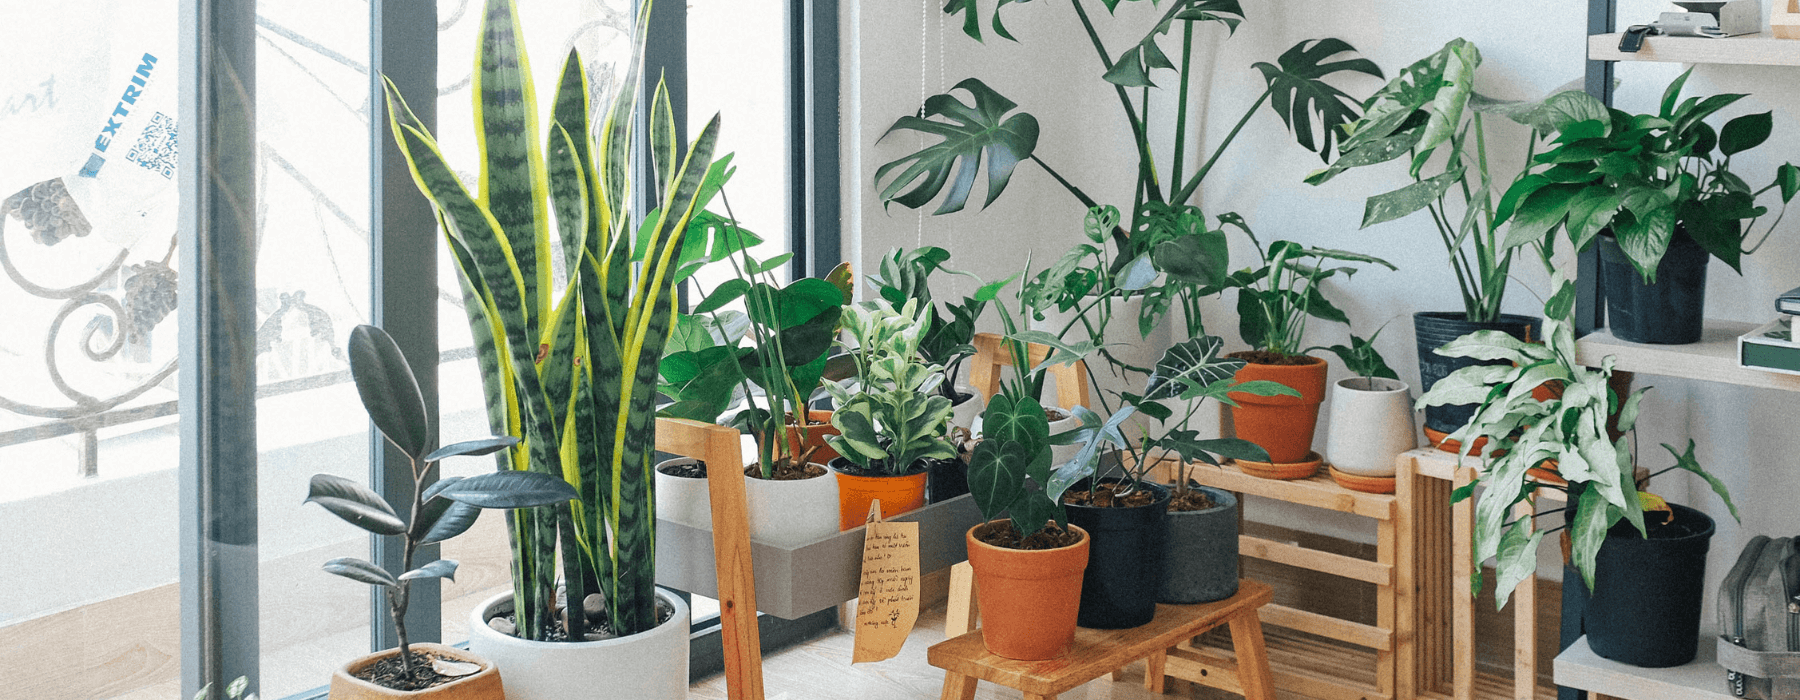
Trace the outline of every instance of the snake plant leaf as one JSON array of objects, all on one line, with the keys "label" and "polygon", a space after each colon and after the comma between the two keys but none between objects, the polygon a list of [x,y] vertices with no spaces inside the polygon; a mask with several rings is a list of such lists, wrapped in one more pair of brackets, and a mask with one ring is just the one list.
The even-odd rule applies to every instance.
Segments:
[{"label": "snake plant leaf", "polygon": [[1157,362],[1146,384],[1144,399],[1154,401],[1175,397],[1191,385],[1206,385],[1233,377],[1247,363],[1243,360],[1222,357],[1223,340],[1219,336],[1201,335],[1171,346]]},{"label": "snake plant leaf", "polygon": [[512,243],[512,258],[525,280],[524,295],[525,322],[532,329],[549,313],[551,280],[549,254],[548,187],[544,157],[539,148],[537,101],[524,42],[519,40],[520,26],[516,5],[509,0],[489,0],[483,17],[480,46],[471,91],[480,160],[479,201]]},{"label": "snake plant leaf", "polygon": [[439,559],[399,575],[398,580],[402,581],[435,578],[441,578],[454,581],[454,576],[459,564],[458,560],[446,559]]},{"label": "snake plant leaf", "polygon": [[350,334],[348,358],[352,377],[362,403],[378,430],[396,447],[412,459],[420,458],[432,441],[431,427],[423,397],[410,366],[397,344],[386,332],[374,326],[358,325]]},{"label": "snake plant leaf", "polygon": [[970,491],[985,521],[995,519],[1014,505],[1024,492],[1024,477],[1029,459],[1025,453],[1026,447],[1015,442],[990,437],[977,444],[971,456],[968,471],[968,480]]},{"label": "snake plant leaf", "polygon": [[372,563],[362,559],[349,557],[328,560],[322,567],[324,571],[367,584],[389,587],[398,587],[399,583],[391,574]]},{"label": "snake plant leaf", "polygon": [[317,503],[342,519],[367,531],[381,535],[397,535],[406,532],[406,527],[393,508],[380,495],[356,482],[332,474],[316,474],[310,479],[308,496],[304,502]]},{"label": "snake plant leaf", "polygon": [[[1358,105],[1341,90],[1325,82],[1324,78],[1340,73],[1360,73],[1383,79],[1382,70],[1371,61],[1361,58],[1331,61],[1332,57],[1355,52],[1354,47],[1338,38],[1301,41],[1281,55],[1275,64],[1260,62],[1254,65],[1265,77],[1271,97],[1271,105],[1304,148],[1319,153],[1322,159],[1329,162],[1339,129],[1356,118]],[[1318,119],[1319,139],[1315,140],[1314,116]]]},{"label": "snake plant leaf", "polygon": [[[916,131],[942,139],[937,143],[881,166],[874,175],[882,200],[917,209],[943,194],[943,200],[934,214],[946,214],[964,209],[985,155],[987,163],[987,192],[984,207],[992,203],[1005,189],[1018,163],[1032,156],[1040,133],[1036,117],[1024,112],[1006,116],[1018,106],[974,77],[958,83],[953,89],[969,92],[974,104],[963,103],[948,92],[927,98],[921,116],[906,116],[898,120],[882,137],[903,130]],[[951,177],[953,167],[956,171],[954,182]]]},{"label": "snake plant leaf", "polygon": [[[589,117],[589,85],[586,72],[582,66],[578,49],[572,46],[564,61],[551,109],[551,136],[548,149],[552,155],[547,165],[552,198],[561,237],[565,271],[577,269],[582,251],[587,249],[586,237],[597,235],[602,223],[598,221],[599,209],[589,199],[599,197],[597,173],[592,172],[593,154]],[[571,154],[559,158],[554,152],[565,137]],[[559,162],[576,164],[578,173],[559,172]],[[579,203],[581,212],[566,212],[566,207]],[[564,182],[563,178],[572,176],[576,182]],[[578,203],[570,194],[581,193]]]},{"label": "snake plant leaf", "polygon": [[1695,443],[1691,438],[1684,453],[1677,454],[1672,446],[1665,444],[1661,445],[1672,455],[1676,457],[1677,461],[1675,467],[1694,473],[1706,481],[1711,489],[1724,501],[1736,521],[1741,522],[1741,517],[1737,508],[1731,498],[1728,489],[1724,483],[1701,466],[1695,457]]},{"label": "snake plant leaf", "polygon": [[459,502],[482,508],[513,509],[553,505],[579,498],[579,494],[561,476],[532,471],[507,471],[488,473],[462,479],[441,491],[438,495]]},{"label": "snake plant leaf", "polygon": [[425,457],[422,461],[429,462],[435,462],[447,458],[457,456],[483,456],[513,446],[520,442],[518,438],[510,436],[496,436],[475,440],[459,442],[439,448]]}]

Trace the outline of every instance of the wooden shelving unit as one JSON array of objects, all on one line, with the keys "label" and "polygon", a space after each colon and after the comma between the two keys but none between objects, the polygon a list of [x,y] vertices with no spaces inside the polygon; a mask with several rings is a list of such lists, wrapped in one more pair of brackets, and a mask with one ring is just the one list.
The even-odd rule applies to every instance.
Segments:
[{"label": "wooden shelving unit", "polygon": [[[1647,345],[1624,342],[1604,331],[1598,331],[1578,340],[1577,361],[1588,366],[1598,366],[1607,355],[1616,356],[1616,369],[1644,374],[1693,379],[1744,386],[1800,392],[1800,377],[1740,367],[1737,360],[1737,337],[1756,328],[1755,324],[1708,320],[1700,343],[1685,345]],[[1796,48],[1800,51],[1800,41],[1792,41]]]},{"label": "wooden shelving unit", "polygon": [[1608,697],[1630,698],[1634,700],[1736,700],[1725,688],[1726,671],[1716,663],[1716,638],[1702,636],[1696,660],[1684,665],[1670,668],[1641,668],[1601,658],[1590,649],[1586,638],[1582,637],[1557,657],[1554,664],[1556,682],[1560,685],[1585,690]]},{"label": "wooden shelving unit", "polygon": [[1618,51],[1621,33],[1590,35],[1588,53],[1590,61],[1635,61],[1772,66],[1800,66],[1800,40],[1779,39],[1767,33],[1719,39],[1688,37],[1649,37],[1637,54]]}]

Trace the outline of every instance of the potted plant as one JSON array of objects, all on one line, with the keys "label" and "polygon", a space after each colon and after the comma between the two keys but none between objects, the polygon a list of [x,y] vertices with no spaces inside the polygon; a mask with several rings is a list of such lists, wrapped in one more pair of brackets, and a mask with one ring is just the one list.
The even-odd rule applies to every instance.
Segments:
[{"label": "potted plant", "polygon": [[1325,298],[1321,283],[1339,275],[1350,278],[1358,268],[1347,266],[1327,267],[1334,261],[1377,264],[1393,270],[1394,266],[1379,258],[1345,251],[1308,247],[1289,241],[1275,241],[1265,249],[1241,220],[1236,224],[1249,236],[1261,258],[1262,267],[1234,272],[1222,286],[1238,290],[1239,335],[1253,350],[1234,352],[1228,356],[1247,362],[1235,375],[1239,382],[1272,381],[1293,388],[1298,395],[1257,396],[1245,393],[1230,396],[1239,405],[1232,410],[1237,436],[1266,448],[1271,463],[1237,462],[1246,472],[1270,478],[1294,479],[1311,477],[1322,461],[1311,448],[1319,407],[1324,401],[1326,366],[1324,359],[1305,354],[1301,344],[1309,317],[1348,324],[1348,316]]},{"label": "potted plant", "polygon": [[[1048,660],[1062,655],[1072,643],[1089,549],[1089,535],[1068,521],[1058,492],[1051,492],[1050,424],[1029,387],[1034,370],[1026,363],[1024,342],[1011,341],[1015,376],[1002,383],[1001,393],[991,398],[982,415],[985,438],[974,447],[969,466],[969,490],[985,522],[965,533],[969,559],[981,597],[983,638],[988,652],[1014,660]],[[995,296],[1007,280],[982,286],[975,297],[997,304],[1004,325],[1016,329],[1016,323]]]},{"label": "potted plant", "polygon": [[1635,115],[1607,109],[1589,97],[1577,119],[1565,120],[1551,149],[1531,159],[1533,168],[1543,167],[1510,186],[1495,212],[1495,222],[1512,222],[1505,244],[1510,247],[1540,241],[1560,227],[1578,252],[1599,241],[1609,327],[1618,338],[1631,342],[1669,344],[1697,343],[1703,330],[1705,274],[1710,255],[1741,272],[1741,256],[1756,251],[1774,230],[1780,217],[1751,245],[1754,223],[1769,210],[1757,205],[1757,197],[1777,188],[1784,210],[1800,190],[1800,167],[1784,163],[1770,185],[1755,190],[1731,168],[1731,158],[1765,142],[1773,129],[1770,112],[1736,117],[1717,131],[1704,120],[1746,96],[1737,93],[1681,100],[1681,92],[1691,69],[1667,87],[1657,115]]},{"label": "potted plant", "polygon": [[1378,493],[1393,493],[1395,488],[1394,474],[1398,455],[1417,446],[1410,389],[1372,346],[1380,330],[1367,339],[1352,335],[1350,345],[1334,345],[1326,349],[1337,355],[1356,376],[1337,381],[1332,392],[1325,456],[1334,480],[1349,489]]},{"label": "potted plant", "polygon": [[[514,588],[471,611],[471,649],[501,669],[512,700],[579,696],[603,687],[624,697],[681,698],[687,694],[688,612],[681,597],[655,588],[653,452],[656,373],[673,324],[674,278],[683,265],[687,228],[727,179],[726,163],[712,160],[720,125],[716,115],[684,150],[675,141],[667,91],[656,89],[645,131],[654,147],[656,209],[634,218],[629,145],[635,131],[649,1],[638,7],[631,64],[605,112],[590,111],[585,65],[575,50],[564,61],[543,144],[515,7],[507,0],[487,2],[473,92],[482,147],[478,196],[466,189],[430,134],[391,88],[388,94],[388,122],[415,179],[442,219],[473,333],[492,430],[522,438],[518,446],[497,455],[500,469],[561,477],[579,493],[579,500],[549,508],[517,509],[508,518]],[[552,257],[560,252],[568,281],[553,287]]]},{"label": "potted plant", "polygon": [[[1365,103],[1363,117],[1347,125],[1340,158],[1305,181],[1319,186],[1345,171],[1395,161],[1405,163],[1411,182],[1402,188],[1367,198],[1362,229],[1427,211],[1442,241],[1463,302],[1461,311],[1424,311],[1413,314],[1422,389],[1427,390],[1454,370],[1482,362],[1473,358],[1450,358],[1431,352],[1449,341],[1478,330],[1498,330],[1530,343],[1542,340],[1539,318],[1501,313],[1514,247],[1504,245],[1501,223],[1493,218],[1498,193],[1527,176],[1524,168],[1507,179],[1497,179],[1492,168],[1484,116],[1508,117],[1532,129],[1534,135],[1555,132],[1567,114],[1559,107],[1586,93],[1563,93],[1541,102],[1507,102],[1489,98],[1476,91],[1481,55],[1475,44],[1459,38],[1406,68]],[[1442,444],[1445,436],[1467,422],[1475,408],[1471,405],[1430,405],[1425,412],[1425,431],[1432,444],[1454,452],[1458,446]]]},{"label": "potted plant", "polygon": [[880,500],[883,519],[922,507],[931,462],[956,460],[956,452],[947,437],[952,401],[936,392],[945,379],[944,367],[921,361],[918,347],[930,321],[916,300],[908,300],[897,312],[885,299],[849,307],[846,329],[853,344],[846,346],[858,372],[855,380],[825,381],[836,407],[831,420],[839,433],[825,438],[841,456],[827,464],[837,474],[842,531],[863,525],[872,500]]},{"label": "potted plant", "polygon": [[393,339],[377,327],[362,325],[351,331],[348,355],[352,377],[360,398],[373,423],[385,439],[409,459],[413,488],[409,502],[396,506],[361,484],[330,474],[313,475],[306,502],[318,504],[336,516],[377,536],[401,538],[401,573],[396,574],[361,558],[343,557],[330,560],[322,568],[330,573],[381,588],[399,640],[397,648],[354,659],[332,674],[330,696],[338,700],[415,697],[428,689],[432,697],[498,700],[504,697],[501,679],[493,663],[471,653],[437,644],[411,644],[405,622],[412,582],[429,578],[453,579],[459,562],[442,558],[413,568],[417,547],[447,540],[472,527],[482,507],[517,508],[553,505],[577,498],[576,491],[558,477],[534,472],[502,471],[473,478],[451,477],[435,479],[437,462],[450,457],[487,455],[518,443],[515,437],[491,437],[432,449],[435,439],[429,414],[412,370]]},{"label": "potted plant", "polygon": [[[1209,398],[1231,405],[1231,393],[1265,396],[1297,393],[1287,386],[1265,381],[1243,384],[1233,378],[1245,361],[1221,357],[1223,341],[1215,336],[1198,336],[1169,348],[1155,367],[1141,395],[1123,394],[1123,406],[1103,422],[1093,411],[1078,410],[1084,426],[1071,437],[1080,448],[1076,461],[1057,469],[1052,484],[1054,491],[1069,479],[1081,479],[1063,493],[1071,521],[1092,533],[1090,564],[1084,580],[1082,626],[1120,628],[1144,624],[1154,617],[1155,603],[1201,603],[1228,598],[1237,591],[1238,526],[1235,496],[1220,490],[1188,485],[1189,463],[1219,464],[1217,458],[1268,461],[1266,450],[1243,439],[1203,439],[1188,426],[1201,402]],[[1164,487],[1145,478],[1160,461],[1151,455],[1160,452],[1175,455],[1174,484]],[[1160,430],[1145,429],[1138,440],[1127,439],[1121,428],[1127,418],[1140,413],[1159,422]]]},{"label": "potted plant", "polygon": [[[1546,534],[1562,531],[1568,565],[1597,599],[1629,594],[1608,580],[1635,579],[1664,604],[1638,599],[1623,602],[1623,616],[1588,612],[1586,629],[1597,652],[1618,658],[1680,663],[1693,659],[1704,571],[1704,544],[1698,544],[1698,556],[1670,569],[1672,559],[1645,551],[1660,545],[1641,542],[1652,530],[1643,505],[1660,501],[1638,491],[1628,436],[1610,437],[1607,419],[1616,415],[1618,428],[1628,434],[1636,420],[1646,388],[1621,397],[1608,388],[1613,358],[1607,357],[1599,368],[1587,368],[1576,362],[1576,343],[1570,318],[1574,297],[1573,285],[1553,270],[1552,279],[1558,290],[1546,304],[1546,344],[1529,344],[1494,331],[1477,332],[1447,345],[1439,353],[1506,359],[1516,366],[1477,366],[1456,371],[1419,399],[1420,405],[1480,401],[1475,419],[1451,436],[1465,446],[1485,437],[1486,449],[1477,482],[1485,487],[1475,506],[1472,591],[1481,588],[1480,562],[1497,557],[1497,605],[1504,605],[1514,587],[1537,568],[1537,546]],[[1535,529],[1532,516],[1514,516],[1513,507],[1542,488],[1565,491],[1564,525],[1550,530]],[[1685,534],[1662,543],[1695,551],[1695,537],[1710,536],[1711,523],[1690,517],[1698,512],[1677,508],[1674,518]],[[1691,445],[1674,466],[1702,476],[1735,512],[1724,486],[1696,462]],[[1563,482],[1530,479],[1528,471],[1549,460],[1556,459]],[[1644,627],[1604,628],[1630,618],[1653,621],[1664,634],[1646,637]],[[1562,392],[1545,400],[1533,395],[1536,388],[1551,381],[1562,382]],[[1599,562],[1606,547],[1622,557],[1605,566]],[[1665,608],[1675,591],[1693,596]],[[1455,499],[1469,498],[1473,484],[1458,490]],[[1569,606],[1564,614],[1581,614]]]},{"label": "potted plant", "polygon": [[926,328],[919,342],[918,353],[925,363],[942,366],[945,379],[935,390],[953,403],[951,425],[968,430],[973,430],[974,420],[981,412],[985,399],[975,388],[959,380],[963,362],[975,354],[973,340],[977,321],[988,303],[972,297],[965,297],[960,304],[943,303],[943,308],[949,312],[948,318],[939,311],[929,285],[931,275],[938,271],[969,277],[979,285],[980,279],[969,273],[950,269],[944,266],[951,254],[943,248],[927,246],[908,251],[896,248],[883,258],[877,271],[867,277],[881,298],[894,306],[903,306],[909,298],[918,302],[925,314]]}]

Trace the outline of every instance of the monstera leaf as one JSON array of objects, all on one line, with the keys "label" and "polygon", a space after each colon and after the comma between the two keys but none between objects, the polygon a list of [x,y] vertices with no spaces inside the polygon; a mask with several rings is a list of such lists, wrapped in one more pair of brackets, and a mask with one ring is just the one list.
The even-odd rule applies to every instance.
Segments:
[{"label": "monstera leaf", "polygon": [[[982,41],[979,12],[979,6],[983,0],[948,0],[944,7],[944,14],[954,15],[960,12],[965,12],[963,29],[966,34],[978,41]],[[997,0],[991,19],[991,26],[995,34],[1005,39],[1017,41],[1005,27],[1001,19],[1000,11],[1006,4],[1029,2],[1029,0]],[[1110,4],[1116,4],[1119,0],[1110,0]]]},{"label": "monstera leaf", "polygon": [[1170,348],[1157,363],[1147,383],[1144,400],[1158,400],[1176,397],[1190,386],[1204,386],[1233,377],[1245,364],[1243,360],[1221,358],[1223,340],[1216,336],[1206,335],[1189,339]]},{"label": "monstera leaf", "polygon": [[[1224,24],[1232,34],[1245,17],[1238,0],[1179,0],[1170,4],[1157,24],[1136,44],[1121,55],[1104,77],[1109,82],[1126,87],[1154,86],[1148,75],[1152,69],[1175,69],[1175,66],[1157,44],[1157,38],[1168,33],[1176,21],[1214,21]],[[1104,0],[1111,11],[1120,0]]]},{"label": "monstera leaf", "polygon": [[[983,207],[993,202],[1005,188],[1019,162],[1032,156],[1040,132],[1036,118],[1023,112],[1006,117],[1017,105],[973,77],[954,86],[972,95],[974,105],[966,104],[946,92],[926,99],[922,116],[903,116],[883,136],[902,130],[913,130],[940,137],[942,141],[879,167],[874,177],[884,202],[895,202],[912,209],[918,209],[948,190],[935,214],[942,214],[963,210],[973,187],[985,153],[987,161],[987,194]],[[955,181],[950,178],[955,167]]]},{"label": "monstera leaf", "polygon": [[[1294,134],[1297,142],[1303,147],[1320,154],[1322,159],[1329,161],[1339,128],[1357,118],[1357,104],[1342,91],[1324,82],[1324,78],[1337,73],[1352,72],[1383,78],[1382,70],[1370,60],[1359,58],[1335,61],[1328,60],[1342,54],[1355,52],[1354,47],[1338,38],[1302,41],[1281,55],[1276,64],[1262,62],[1254,65],[1265,77],[1271,97],[1272,106]],[[1315,141],[1313,120],[1316,115],[1323,140]]]}]

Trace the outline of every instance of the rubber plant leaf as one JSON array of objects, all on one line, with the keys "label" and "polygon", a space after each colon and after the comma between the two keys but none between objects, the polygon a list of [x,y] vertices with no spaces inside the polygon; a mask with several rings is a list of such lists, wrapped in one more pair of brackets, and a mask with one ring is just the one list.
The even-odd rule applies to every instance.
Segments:
[{"label": "rubber plant leaf", "polygon": [[562,477],[533,471],[508,471],[482,474],[464,479],[443,490],[440,496],[481,508],[523,508],[554,505],[579,498],[579,494]]},{"label": "rubber plant leaf", "polygon": [[[1333,61],[1329,59],[1356,51],[1350,44],[1336,38],[1302,41],[1282,54],[1275,64],[1261,62],[1254,65],[1265,77],[1271,97],[1271,105],[1291,131],[1299,144],[1329,162],[1339,130],[1357,117],[1358,105],[1342,91],[1323,81],[1326,77],[1345,72],[1366,74],[1378,78],[1385,77],[1380,68],[1371,61],[1361,58]],[[1314,120],[1318,121],[1316,139]]]},{"label": "rubber plant leaf", "polygon": [[351,331],[348,356],[352,378],[364,407],[380,432],[393,444],[412,459],[419,459],[432,440],[431,429],[424,400],[411,368],[395,341],[384,331],[374,326],[360,325]]},{"label": "rubber plant leaf", "polygon": [[973,77],[959,83],[952,89],[966,91],[974,99],[972,104],[962,102],[948,92],[927,98],[921,116],[902,116],[883,136],[904,130],[915,131],[942,139],[937,143],[881,166],[874,175],[883,203],[894,202],[915,210],[943,194],[943,199],[934,214],[943,214],[962,210],[969,198],[985,155],[987,174],[985,206],[992,203],[1005,189],[1018,163],[1032,156],[1040,133],[1036,117],[1023,112],[1007,116],[1017,105]]},{"label": "rubber plant leaf", "polygon": [[332,474],[315,474],[310,480],[308,496],[304,502],[317,503],[342,519],[367,531],[381,535],[398,535],[406,532],[406,527],[392,507],[378,494],[356,482]]},{"label": "rubber plant leaf", "polygon": [[454,575],[459,565],[459,561],[448,559],[439,559],[402,574],[397,579],[402,581],[419,579],[440,578],[454,581]]},{"label": "rubber plant leaf", "polygon": [[322,567],[326,572],[368,584],[390,587],[398,587],[398,582],[391,574],[372,563],[358,558],[345,557],[328,560]]}]

